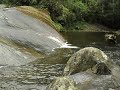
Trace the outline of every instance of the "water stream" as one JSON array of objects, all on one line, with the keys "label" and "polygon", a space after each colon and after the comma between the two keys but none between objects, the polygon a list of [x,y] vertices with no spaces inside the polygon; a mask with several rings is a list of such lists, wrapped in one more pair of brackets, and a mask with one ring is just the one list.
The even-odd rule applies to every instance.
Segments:
[{"label": "water stream", "polygon": [[[96,47],[104,51],[113,61],[115,63],[118,65],[120,65],[120,59],[119,61],[120,55],[120,45],[118,40],[118,44],[113,46],[108,46],[106,42],[104,40],[104,34],[106,33],[84,33],[80,32],[79,34],[77,33],[70,34],[70,33],[67,34],[63,33],[63,35],[66,39],[70,43],[75,46],[77,46],[80,48],[68,49],[70,48],[65,49],[63,48],[55,50],[54,53],[53,53],[49,55],[45,55],[45,56],[41,58],[37,58],[36,60],[32,61],[31,60],[29,64],[28,61],[26,64],[18,66],[10,65],[9,66],[5,65],[1,65],[0,70],[0,81],[1,79],[0,85],[0,89],[3,90],[45,90],[46,85],[47,85],[52,82],[52,81],[55,77],[56,76],[61,76],[63,72],[63,70],[67,61],[72,54],[81,48],[92,46]],[[7,51],[5,55],[8,57],[7,52],[9,51]],[[13,58],[13,56],[8,58],[11,58],[9,59]],[[1,45],[3,45],[2,42]],[[12,50],[14,50],[13,48]],[[32,53],[34,53],[33,51]],[[22,56],[24,56],[23,54]],[[35,56],[34,57],[35,59]]]}]

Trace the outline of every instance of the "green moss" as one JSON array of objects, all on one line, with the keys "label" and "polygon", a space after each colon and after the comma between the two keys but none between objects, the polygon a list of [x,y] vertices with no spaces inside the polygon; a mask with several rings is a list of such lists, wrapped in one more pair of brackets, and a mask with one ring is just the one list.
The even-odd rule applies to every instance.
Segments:
[{"label": "green moss", "polygon": [[63,30],[63,26],[59,23],[55,22],[54,24],[56,28],[58,31],[62,31]]}]

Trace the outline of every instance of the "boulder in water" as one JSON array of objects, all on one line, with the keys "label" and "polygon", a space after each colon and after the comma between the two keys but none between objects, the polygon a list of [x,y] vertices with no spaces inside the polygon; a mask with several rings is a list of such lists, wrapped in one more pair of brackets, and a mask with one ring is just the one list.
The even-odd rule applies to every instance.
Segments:
[{"label": "boulder in water", "polygon": [[111,45],[112,44],[116,44],[117,42],[117,38],[115,34],[105,34],[105,39],[107,43]]},{"label": "boulder in water", "polygon": [[71,57],[67,63],[67,64],[64,70],[64,75],[68,75],[76,73],[82,71],[90,70],[90,68],[93,72],[94,70],[94,73],[101,74],[110,74],[110,71],[107,66],[106,63],[109,59],[105,53],[99,49],[92,47],[88,47],[84,48],[80,50],[71,56]]},{"label": "boulder in water", "polygon": [[76,86],[75,82],[67,77],[60,77],[56,78],[48,87],[47,90],[78,90],[76,87]]}]

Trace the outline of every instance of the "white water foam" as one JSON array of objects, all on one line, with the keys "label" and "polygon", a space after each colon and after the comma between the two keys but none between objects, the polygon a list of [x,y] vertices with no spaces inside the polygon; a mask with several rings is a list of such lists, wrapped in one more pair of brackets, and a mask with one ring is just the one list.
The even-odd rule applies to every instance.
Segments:
[{"label": "white water foam", "polygon": [[68,44],[68,42],[65,42],[61,41],[56,37],[49,36],[48,38],[53,40],[54,41],[59,45],[61,46],[57,48],[78,48],[80,47],[74,46],[71,45],[73,44]]},{"label": "white water foam", "polygon": [[68,42],[64,43],[60,48],[80,48],[76,46],[72,46],[72,44],[68,44]]}]

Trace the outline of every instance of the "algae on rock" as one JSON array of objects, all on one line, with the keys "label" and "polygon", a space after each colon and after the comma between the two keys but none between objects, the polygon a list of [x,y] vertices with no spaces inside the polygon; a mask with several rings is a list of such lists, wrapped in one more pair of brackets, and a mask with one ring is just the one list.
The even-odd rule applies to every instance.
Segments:
[{"label": "algae on rock", "polygon": [[48,87],[47,90],[78,90],[76,86],[76,83],[72,80],[67,77],[60,77],[56,78]]}]

